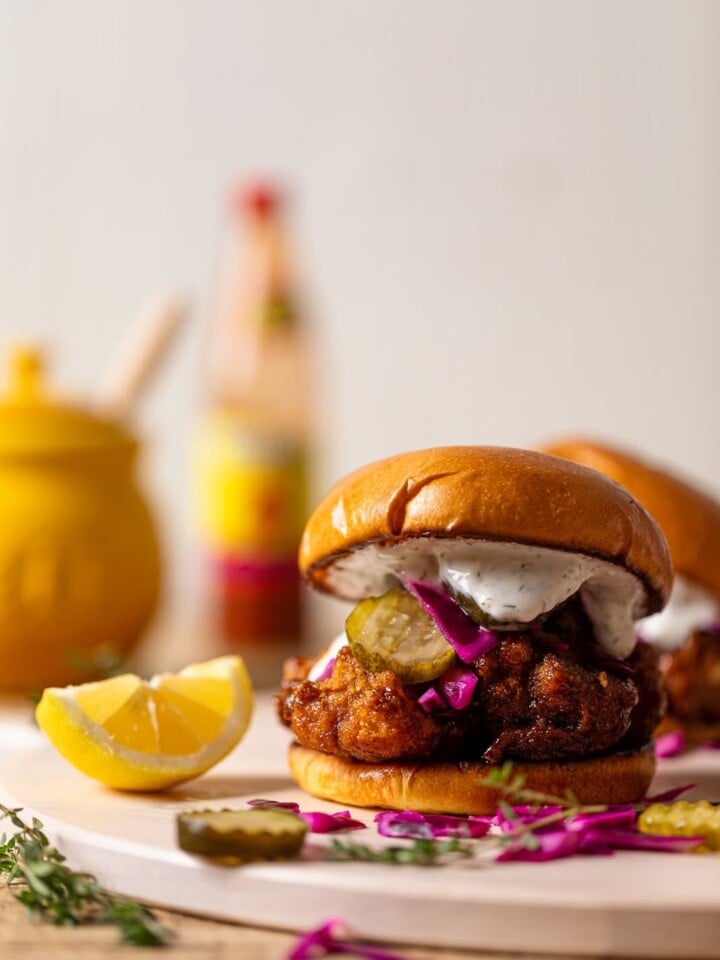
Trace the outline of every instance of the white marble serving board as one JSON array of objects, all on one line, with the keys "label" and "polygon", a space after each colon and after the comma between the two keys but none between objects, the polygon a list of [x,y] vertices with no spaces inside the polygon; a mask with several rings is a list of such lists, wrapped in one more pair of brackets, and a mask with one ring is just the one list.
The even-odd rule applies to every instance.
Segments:
[{"label": "white marble serving board", "polygon": [[[303,861],[228,868],[213,865],[179,851],[174,841],[175,815],[178,810],[242,805],[244,800],[259,797],[296,800],[306,809],[340,809],[300,793],[287,777],[284,757],[288,739],[267,701],[260,703],[250,733],[233,755],[203,778],[161,795],[135,795],[112,792],[80,775],[59,758],[31,722],[29,708],[25,704],[0,708],[0,801],[37,815],[73,866],[94,873],[108,888],[152,903],[213,918],[290,930],[307,930],[332,916],[342,917],[351,929],[366,938],[424,945],[531,952],[632,956],[714,958],[720,956],[720,856],[623,852],[610,857],[580,857],[543,864],[497,864],[486,859],[435,868],[358,863],[323,862],[318,855],[327,837],[312,838]],[[720,800],[720,752],[697,751],[663,763],[653,790],[696,780],[700,787],[689,796]],[[374,829],[345,836],[375,842]],[[372,813],[357,811],[356,815],[371,824]]]}]

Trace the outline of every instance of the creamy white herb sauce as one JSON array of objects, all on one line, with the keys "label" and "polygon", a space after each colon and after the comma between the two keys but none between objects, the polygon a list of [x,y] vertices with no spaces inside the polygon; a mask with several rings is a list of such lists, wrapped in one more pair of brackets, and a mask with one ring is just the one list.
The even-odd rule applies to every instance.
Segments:
[{"label": "creamy white herb sauce", "polygon": [[669,602],[661,612],[641,620],[637,626],[639,635],[664,650],[671,651],[679,648],[694,631],[708,626],[720,618],[720,605],[715,597],[705,589],[676,574]]},{"label": "creamy white herb sauce", "polygon": [[387,547],[370,544],[336,560],[329,571],[330,583],[340,595],[350,598],[379,595],[405,577],[450,585],[452,589],[472,599],[476,605],[501,625],[499,629],[515,629],[550,611],[579,591],[593,625],[597,641],[612,655],[626,658],[635,646],[634,621],[644,612],[645,596],[641,582],[626,570],[614,564],[581,554],[514,543],[416,537]]}]

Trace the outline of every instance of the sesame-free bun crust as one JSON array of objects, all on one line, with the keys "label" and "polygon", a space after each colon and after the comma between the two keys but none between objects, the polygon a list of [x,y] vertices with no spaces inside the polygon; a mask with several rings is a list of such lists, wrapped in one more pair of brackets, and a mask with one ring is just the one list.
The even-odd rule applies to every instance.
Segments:
[{"label": "sesame-free bun crust", "polygon": [[549,443],[543,446],[544,451],[597,470],[621,484],[650,512],[663,531],[668,542],[676,571],[691,581],[701,585],[720,598],[720,503],[688,482],[661,467],[622,450],[586,439],[570,438]]},{"label": "sesame-free bun crust", "polygon": [[[295,743],[290,746],[289,759],[292,776],[302,789],[316,797],[354,806],[455,814],[481,815],[494,814],[502,794],[485,783],[493,767],[481,762],[413,763],[409,762],[365,763],[345,759],[306,748]],[[649,744],[638,751],[576,761],[544,763],[513,763],[513,774],[524,774],[526,788],[557,796],[565,796],[569,791],[583,804],[614,804],[635,802],[645,796],[655,772],[654,747]]]},{"label": "sesame-free bun crust", "polygon": [[[634,574],[645,586],[645,614],[662,608],[670,591],[672,571],[667,545],[656,523],[627,491],[593,470],[544,453],[511,448],[462,446],[444,447],[403,454],[364,466],[337,483],[312,513],[304,532],[298,557],[301,570],[314,586],[327,592],[339,592],[332,579],[332,564],[367,544],[398,545],[411,538],[427,537],[508,541],[586,554],[617,564]],[[343,590],[343,597],[357,599],[364,594]]]}]

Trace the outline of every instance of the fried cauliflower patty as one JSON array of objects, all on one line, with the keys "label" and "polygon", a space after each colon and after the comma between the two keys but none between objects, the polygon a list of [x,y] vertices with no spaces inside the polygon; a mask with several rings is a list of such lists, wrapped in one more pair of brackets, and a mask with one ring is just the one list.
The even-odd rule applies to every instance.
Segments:
[{"label": "fried cauliflower patty", "polygon": [[457,759],[484,760],[494,765],[508,759],[531,761],[569,760],[601,754],[612,749],[633,749],[647,742],[664,708],[656,652],[648,645],[640,642],[628,661],[613,661],[598,650],[590,624],[579,602],[569,601],[540,627],[500,634],[499,644],[470,665],[478,679],[471,706],[461,712],[426,713],[417,701],[426,686],[404,684],[390,672],[370,672],[357,661],[348,647],[340,650],[330,677],[315,682],[306,678],[313,660],[288,661],[278,702],[280,717],[302,746],[347,758],[365,761]]}]

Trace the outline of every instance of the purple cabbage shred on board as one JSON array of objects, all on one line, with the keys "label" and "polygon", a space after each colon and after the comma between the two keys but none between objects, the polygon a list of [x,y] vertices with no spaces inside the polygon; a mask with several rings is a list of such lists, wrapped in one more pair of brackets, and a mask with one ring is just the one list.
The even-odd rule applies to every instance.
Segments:
[{"label": "purple cabbage shred on board", "polygon": [[655,750],[657,758],[671,758],[679,755],[684,751],[686,744],[686,738],[682,731],[678,730],[674,730],[658,737],[655,741]]},{"label": "purple cabbage shred on board", "polygon": [[472,816],[467,817],[441,814],[425,814],[412,810],[403,811],[383,811],[375,815],[378,832],[381,836],[403,839],[477,838],[487,835],[493,818]]},{"label": "purple cabbage shred on board", "polygon": [[[562,812],[563,808],[558,805],[535,807],[531,807],[524,805],[518,805],[509,809],[505,806],[498,808],[492,820],[492,825],[497,827],[504,833],[508,833],[520,825],[536,824],[550,816],[556,816]],[[543,827],[535,828],[540,831],[544,830],[557,829],[557,823]]]},{"label": "purple cabbage shred on board", "polygon": [[571,856],[579,852],[581,839],[579,833],[573,833],[563,829],[554,829],[541,834],[532,834],[533,845],[529,846],[526,842],[519,840],[507,845],[495,859],[499,862],[517,861],[534,862],[542,862]]},{"label": "purple cabbage shred on board", "polygon": [[571,828],[577,830],[583,830],[587,828],[598,829],[633,829],[637,814],[632,804],[614,806],[603,812],[589,813],[581,813],[571,819]]},{"label": "purple cabbage shred on board", "polygon": [[330,814],[318,811],[302,811],[297,803],[260,799],[254,799],[247,802],[250,807],[284,809],[293,812],[300,816],[308,825],[310,832],[319,834],[362,829],[366,829],[366,824],[352,818],[350,812],[346,810]]},{"label": "purple cabbage shred on board", "polygon": [[308,825],[310,832],[320,834],[349,830],[366,829],[366,824],[352,818],[349,811],[343,811],[331,814],[323,812],[307,812],[299,811],[299,815]]},{"label": "purple cabbage shred on board", "polygon": [[678,787],[672,788],[655,795],[649,797],[645,797],[641,802],[643,807],[646,807],[656,803],[669,803],[675,800],[683,794],[696,787],[698,783],[690,783]]},{"label": "purple cabbage shred on board", "polygon": [[465,663],[471,663],[494,647],[499,641],[495,633],[480,626],[441,588],[421,581],[407,579],[403,581],[405,587],[418,601],[426,613],[432,618],[447,641],[454,649],[459,659]]},{"label": "purple cabbage shred on board", "polygon": [[[533,832],[519,835],[511,840],[496,859],[501,862],[517,861],[532,862],[545,862],[578,854],[595,855],[609,855],[618,850],[637,850],[679,853],[689,852],[703,840],[698,837],[674,837],[647,835],[638,831],[635,825],[636,811],[632,805],[620,805],[600,812],[579,814],[564,821],[559,821]],[[516,828],[522,821],[517,820]]]},{"label": "purple cabbage shred on board", "polygon": [[404,960],[401,956],[381,949],[357,943],[353,940],[348,939],[347,929],[343,921],[338,918],[333,918],[326,921],[321,925],[307,933],[301,935],[296,941],[288,954],[288,960],[312,960],[333,954],[349,954],[365,958],[369,960]]},{"label": "purple cabbage shred on board", "polygon": [[607,844],[611,850],[643,850],[652,852],[687,853],[702,842],[704,837],[665,836],[645,834],[638,831],[624,830],[598,830],[588,829],[584,834],[586,846],[591,846],[594,842]]}]

